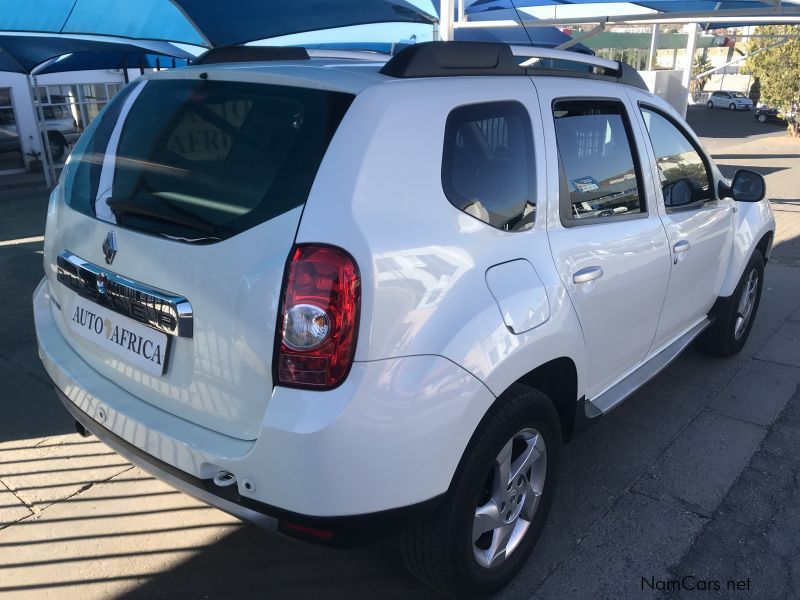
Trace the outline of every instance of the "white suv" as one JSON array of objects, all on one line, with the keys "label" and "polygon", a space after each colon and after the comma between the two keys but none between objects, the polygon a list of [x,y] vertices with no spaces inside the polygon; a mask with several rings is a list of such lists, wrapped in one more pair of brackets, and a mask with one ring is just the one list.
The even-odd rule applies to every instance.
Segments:
[{"label": "white suv", "polygon": [[407,564],[423,581],[453,596],[484,595],[510,581],[535,546],[552,502],[561,445],[587,424],[602,417],[665,366],[697,336],[711,353],[730,356],[742,348],[754,321],[775,224],[760,175],[743,170],[726,181],[681,118],[624,64],[568,52],[457,42],[414,45],[393,57],[284,48],[236,48],[211,51],[195,67],[148,75],[122,90],[80,140],[50,201],[44,248],[45,277],[33,296],[40,357],[80,431],[94,434],[135,464],[207,503],[288,535],[344,547],[400,533]]}]

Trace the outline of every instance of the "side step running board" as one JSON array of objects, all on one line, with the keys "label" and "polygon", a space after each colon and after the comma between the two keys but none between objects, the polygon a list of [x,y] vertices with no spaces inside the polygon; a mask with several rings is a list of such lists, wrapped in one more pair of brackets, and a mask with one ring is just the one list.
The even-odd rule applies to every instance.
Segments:
[{"label": "side step running board", "polygon": [[704,319],[670,345],[664,349],[622,380],[597,397],[585,403],[586,417],[595,418],[606,414],[617,406],[638,389],[668,366],[691,342],[711,324],[710,319]]}]

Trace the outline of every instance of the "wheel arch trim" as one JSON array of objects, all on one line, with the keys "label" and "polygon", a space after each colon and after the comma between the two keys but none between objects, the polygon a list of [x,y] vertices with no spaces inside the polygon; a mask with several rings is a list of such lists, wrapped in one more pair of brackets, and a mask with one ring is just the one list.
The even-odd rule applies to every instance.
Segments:
[{"label": "wheel arch trim", "polygon": [[769,201],[765,199],[756,203],[735,202],[736,210],[734,217],[734,233],[731,251],[725,276],[718,295],[722,297],[727,297],[733,294],[746,266],[755,250],[761,250],[766,261],[771,251],[775,228],[775,221]]}]

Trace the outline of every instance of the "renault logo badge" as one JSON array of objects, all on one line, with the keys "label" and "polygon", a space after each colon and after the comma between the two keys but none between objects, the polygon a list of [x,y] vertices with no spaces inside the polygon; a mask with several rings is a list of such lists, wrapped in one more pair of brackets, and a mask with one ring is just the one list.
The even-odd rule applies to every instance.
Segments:
[{"label": "renault logo badge", "polygon": [[107,235],[102,247],[105,259],[106,264],[111,265],[116,255],[117,251],[116,234],[111,230]]}]

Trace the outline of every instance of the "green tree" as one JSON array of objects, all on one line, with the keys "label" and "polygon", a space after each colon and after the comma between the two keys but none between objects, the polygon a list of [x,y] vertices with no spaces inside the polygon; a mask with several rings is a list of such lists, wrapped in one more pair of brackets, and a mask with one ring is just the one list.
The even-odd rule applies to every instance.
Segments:
[{"label": "green tree", "polygon": [[697,100],[705,85],[711,77],[711,74],[707,74],[697,77],[702,73],[704,73],[712,68],[712,64],[703,51],[703,54],[696,56],[693,62],[692,71],[693,78],[690,84],[690,91],[694,100]]},{"label": "green tree", "polygon": [[[796,136],[800,133],[797,112],[800,105],[800,38],[794,38],[781,45],[759,53],[747,59],[744,66],[755,76],[759,78],[761,86],[760,93],[761,101],[779,109],[788,116],[790,133]],[[780,36],[785,35],[800,35],[800,26],[771,25],[757,27],[754,32],[758,35]],[[776,43],[780,38],[752,38],[747,50],[751,53]]]}]

